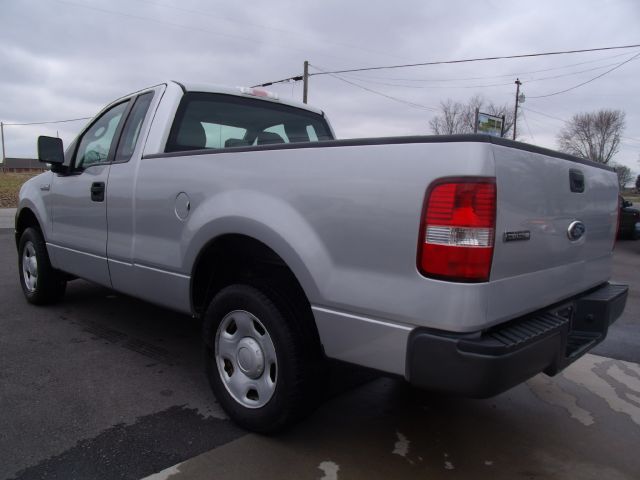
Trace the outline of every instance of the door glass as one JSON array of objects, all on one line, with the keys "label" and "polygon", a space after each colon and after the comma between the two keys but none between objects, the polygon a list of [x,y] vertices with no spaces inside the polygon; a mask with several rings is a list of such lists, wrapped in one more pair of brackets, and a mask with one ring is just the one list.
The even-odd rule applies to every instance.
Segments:
[{"label": "door glass", "polygon": [[75,159],[75,168],[82,169],[98,163],[105,163],[108,159],[109,152],[114,139],[115,134],[122,119],[123,114],[129,102],[124,102],[113,107],[102,115],[85,133],[80,142]]},{"label": "door glass", "polygon": [[114,161],[119,162],[124,162],[128,161],[133,153],[140,131],[143,122],[153,97],[153,92],[148,92],[138,97],[128,117],[123,130]]}]

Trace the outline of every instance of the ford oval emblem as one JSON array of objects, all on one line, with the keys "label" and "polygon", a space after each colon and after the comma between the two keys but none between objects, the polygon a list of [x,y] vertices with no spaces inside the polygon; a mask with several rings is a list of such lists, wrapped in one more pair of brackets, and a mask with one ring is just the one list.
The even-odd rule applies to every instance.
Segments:
[{"label": "ford oval emblem", "polygon": [[574,221],[569,225],[567,233],[568,237],[571,241],[576,241],[583,237],[586,231],[586,227],[583,222],[579,221]]}]

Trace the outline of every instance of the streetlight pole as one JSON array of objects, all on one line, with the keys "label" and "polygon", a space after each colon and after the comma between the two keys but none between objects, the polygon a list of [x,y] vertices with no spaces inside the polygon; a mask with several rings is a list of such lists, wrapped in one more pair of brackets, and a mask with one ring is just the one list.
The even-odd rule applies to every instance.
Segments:
[{"label": "streetlight pole", "polygon": [[515,82],[516,86],[517,86],[516,90],[515,103],[514,115],[513,134],[513,140],[517,139],[516,138],[517,118],[518,110],[519,96],[519,92],[521,83],[518,77]]}]

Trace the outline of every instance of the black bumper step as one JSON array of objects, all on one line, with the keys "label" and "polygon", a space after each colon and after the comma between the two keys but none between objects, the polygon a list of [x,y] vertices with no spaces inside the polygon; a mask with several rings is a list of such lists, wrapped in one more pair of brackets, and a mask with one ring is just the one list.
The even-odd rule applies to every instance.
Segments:
[{"label": "black bumper step", "polygon": [[502,392],[541,372],[554,375],[592,348],[605,338],[609,327],[623,312],[628,294],[628,286],[606,284],[542,311],[519,318],[477,334],[458,334],[418,328],[411,332],[407,353],[406,378],[413,384],[422,388],[471,397],[489,397]]},{"label": "black bumper step", "polygon": [[488,331],[478,339],[460,340],[457,347],[462,351],[495,355],[504,354],[551,334],[560,329],[568,326],[570,319],[562,316],[557,313],[543,313],[532,317],[523,319]]}]

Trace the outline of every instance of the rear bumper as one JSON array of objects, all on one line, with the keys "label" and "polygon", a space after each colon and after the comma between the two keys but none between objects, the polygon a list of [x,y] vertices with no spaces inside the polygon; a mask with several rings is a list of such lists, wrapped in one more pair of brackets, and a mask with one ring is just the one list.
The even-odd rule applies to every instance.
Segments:
[{"label": "rear bumper", "polygon": [[411,331],[408,343],[406,367],[406,377],[410,383],[422,388],[470,397],[485,398],[498,394],[541,372],[554,375],[606,338],[608,327],[623,313],[629,288],[625,285],[616,285],[608,283],[553,307],[516,319],[483,332],[472,334],[456,334],[420,328]]}]

